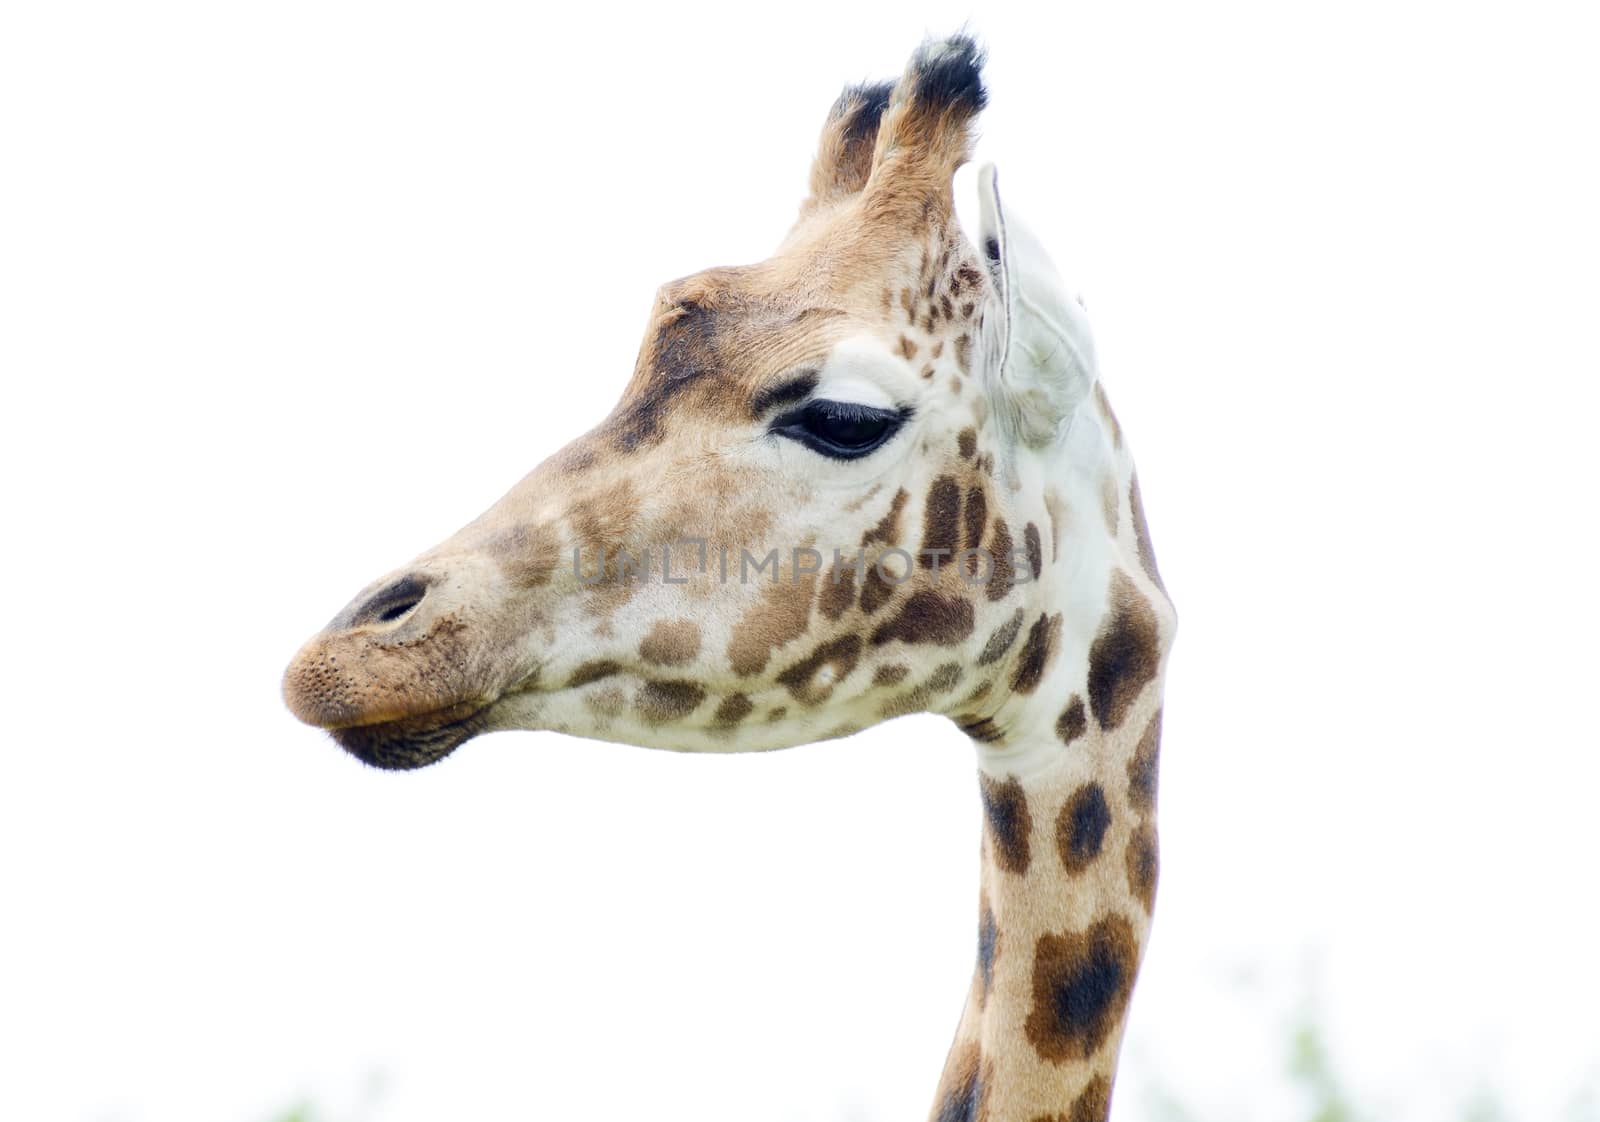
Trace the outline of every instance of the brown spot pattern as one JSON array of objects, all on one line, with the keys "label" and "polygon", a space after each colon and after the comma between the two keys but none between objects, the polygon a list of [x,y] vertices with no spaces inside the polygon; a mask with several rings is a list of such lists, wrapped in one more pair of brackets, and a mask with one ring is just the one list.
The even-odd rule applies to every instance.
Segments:
[{"label": "brown spot pattern", "polygon": [[1026,872],[1030,863],[1030,837],[1032,826],[1026,795],[1019,780],[1013,777],[1000,782],[980,772],[980,793],[997,863],[1006,871],[1020,875]]},{"label": "brown spot pattern", "polygon": [[1043,560],[1040,533],[1035,523],[1029,522],[1026,526],[1024,532],[1024,539],[1025,549],[1033,580],[1037,581],[1041,578]]},{"label": "brown spot pattern", "polygon": [[1011,592],[1015,578],[1012,564],[1013,540],[1004,519],[996,517],[991,543],[988,548],[991,559],[991,567],[986,589],[987,598],[993,603],[1003,599]]},{"label": "brown spot pattern", "polygon": [[1053,616],[1041,615],[1030,628],[1012,676],[1012,689],[1017,693],[1030,695],[1039,685],[1054,651],[1062,620],[1061,613]]},{"label": "brown spot pattern", "polygon": [[934,694],[925,683],[903,693],[884,700],[879,707],[879,716],[885,720],[925,711],[929,706]]},{"label": "brown spot pattern", "polygon": [[961,496],[959,485],[950,476],[939,476],[930,487],[924,511],[924,532],[919,561],[923,568],[931,568],[937,562],[941,567],[950,563],[958,550]]},{"label": "brown spot pattern", "polygon": [[1042,1059],[1054,1063],[1090,1059],[1107,1040],[1123,1019],[1138,966],[1140,947],[1130,922],[1118,914],[1095,921],[1085,931],[1042,935],[1036,943],[1032,975],[1033,1004],[1024,1026],[1027,1038]]},{"label": "brown spot pattern", "polygon": [[992,986],[994,965],[999,955],[1000,934],[995,916],[986,898],[980,897],[979,954],[978,958],[979,974],[981,984],[979,994],[980,1006],[984,1003]]},{"label": "brown spot pattern", "polygon": [[1096,1075],[1074,1101],[1068,1122],[1106,1122],[1109,1117],[1111,1086],[1109,1080],[1103,1075]]},{"label": "brown spot pattern", "polygon": [[962,459],[971,459],[976,451],[976,432],[974,428],[969,427],[962,430],[958,435],[958,451]]},{"label": "brown spot pattern", "polygon": [[1125,859],[1129,890],[1139,899],[1147,913],[1152,912],[1159,871],[1159,860],[1157,830],[1153,822],[1145,820],[1130,838]]},{"label": "brown spot pattern", "polygon": [[896,615],[878,627],[872,635],[871,642],[878,646],[896,640],[912,644],[954,645],[970,635],[974,626],[974,608],[966,599],[945,596],[930,590],[920,590],[909,597]]},{"label": "brown spot pattern", "polygon": [[725,697],[713,715],[713,724],[721,728],[730,728],[739,724],[753,711],[754,705],[744,693],[735,693]]},{"label": "brown spot pattern", "polygon": [[882,543],[886,545],[894,545],[898,540],[899,535],[898,524],[900,515],[909,498],[909,492],[902,488],[897,491],[891,502],[890,508],[875,526],[862,535],[861,546],[865,548],[875,543]]},{"label": "brown spot pattern", "polygon": [[1136,810],[1143,812],[1153,811],[1156,807],[1159,761],[1159,750],[1162,726],[1162,710],[1157,710],[1150,720],[1127,767],[1129,804]]},{"label": "brown spot pattern", "polygon": [[1110,586],[1110,610],[1091,645],[1087,686],[1091,711],[1103,729],[1111,729],[1120,725],[1142,689],[1155,677],[1159,666],[1159,634],[1158,621],[1150,604],[1130,578],[1120,570],[1113,573]]},{"label": "brown spot pattern", "polygon": [[888,686],[898,684],[909,674],[909,667],[903,664],[890,663],[879,666],[874,673],[873,680],[873,686]]},{"label": "brown spot pattern", "polygon": [[575,668],[567,683],[567,688],[577,688],[619,673],[622,668],[619,662],[611,660],[596,660],[583,663]]},{"label": "brown spot pattern", "polygon": [[655,665],[680,665],[690,661],[699,653],[701,642],[700,628],[688,619],[656,622],[640,643],[640,657],[644,662]]},{"label": "brown spot pattern", "polygon": [[1058,718],[1055,727],[1058,737],[1066,744],[1070,744],[1086,731],[1086,715],[1083,700],[1074,693]]},{"label": "brown spot pattern", "polygon": [[518,525],[496,534],[484,548],[497,562],[509,581],[521,587],[539,587],[548,583],[562,558],[558,535],[549,527]]},{"label": "brown spot pattern", "polygon": [[1078,788],[1067,800],[1057,819],[1057,842],[1063,866],[1069,873],[1078,874],[1088,867],[1100,854],[1104,838],[1113,817],[1103,789],[1098,782],[1089,782]]},{"label": "brown spot pattern", "polygon": [[860,606],[863,613],[870,616],[891,599],[896,586],[885,579],[877,565],[873,564],[866,568],[860,598]]},{"label": "brown spot pattern", "polygon": [[984,1085],[982,1056],[977,1042],[969,1042],[950,1054],[936,1094],[936,1112],[929,1122],[987,1122],[986,1089]]},{"label": "brown spot pattern", "polygon": [[1018,608],[1010,619],[995,630],[988,639],[976,662],[980,666],[991,665],[1004,656],[1014,643],[1020,631],[1025,614],[1024,609]]},{"label": "brown spot pattern", "polygon": [[834,564],[824,581],[819,601],[819,607],[825,617],[831,620],[838,620],[849,607],[855,596],[855,567],[847,565]]},{"label": "brown spot pattern", "polygon": [[981,717],[969,713],[958,715],[956,719],[963,732],[976,741],[984,743],[994,743],[1004,738],[1005,730],[996,723],[993,717]]},{"label": "brown spot pattern", "polygon": [[729,642],[728,656],[733,672],[743,677],[756,674],[765,668],[773,651],[801,635],[807,627],[817,579],[817,573],[809,573],[796,580],[781,580],[765,589],[760,600],[742,616]]},{"label": "brown spot pattern", "polygon": [[965,671],[959,662],[951,662],[940,665],[925,683],[925,687],[931,692],[944,692],[955,688],[960,682]]},{"label": "brown spot pattern", "polygon": [[680,680],[668,681],[648,681],[640,691],[637,704],[641,715],[646,721],[654,723],[680,719],[689,715],[699,705],[706,695],[705,689],[696,683]]},{"label": "brown spot pattern", "polygon": [[[848,633],[819,645],[811,655],[780,673],[775,680],[788,689],[795,698],[808,704],[817,704],[831,694],[833,686],[848,676],[857,664],[862,644],[859,635]],[[828,684],[817,686],[813,681],[824,667],[833,668],[833,678]]]},{"label": "brown spot pattern", "polygon": [[980,549],[987,519],[987,501],[985,491],[980,487],[974,486],[968,490],[964,512],[965,534],[963,551],[975,551],[966,558],[966,569],[968,577],[976,577],[981,567],[976,551]]}]

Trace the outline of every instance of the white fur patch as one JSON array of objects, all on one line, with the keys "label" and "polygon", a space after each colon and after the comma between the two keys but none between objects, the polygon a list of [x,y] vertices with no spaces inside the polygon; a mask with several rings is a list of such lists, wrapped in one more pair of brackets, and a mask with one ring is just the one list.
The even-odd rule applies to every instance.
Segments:
[{"label": "white fur patch", "polygon": [[917,380],[905,362],[891,353],[879,339],[869,335],[860,335],[843,340],[835,346],[822,368],[814,397],[853,403],[877,408],[892,409],[913,401],[919,396]]}]

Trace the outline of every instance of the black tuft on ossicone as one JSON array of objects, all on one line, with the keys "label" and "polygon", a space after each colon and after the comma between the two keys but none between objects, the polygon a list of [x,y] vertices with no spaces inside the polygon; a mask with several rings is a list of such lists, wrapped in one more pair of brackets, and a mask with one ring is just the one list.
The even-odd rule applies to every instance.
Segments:
[{"label": "black tuft on ossicone", "polygon": [[842,135],[848,144],[874,138],[882,116],[889,104],[895,81],[892,79],[874,83],[863,83],[845,88],[836,104],[835,115],[846,120]]},{"label": "black tuft on ossicone", "polygon": [[982,82],[982,68],[986,59],[985,52],[970,35],[957,33],[943,40],[925,42],[914,57],[912,67],[915,77],[914,91],[917,99],[931,106],[960,109],[970,115],[980,111],[987,105],[987,93]]}]

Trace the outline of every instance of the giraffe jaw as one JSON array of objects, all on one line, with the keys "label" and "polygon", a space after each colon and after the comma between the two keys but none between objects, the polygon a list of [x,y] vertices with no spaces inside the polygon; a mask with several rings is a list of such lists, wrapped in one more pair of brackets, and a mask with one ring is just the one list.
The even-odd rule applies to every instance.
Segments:
[{"label": "giraffe jaw", "polygon": [[508,702],[537,691],[541,668],[536,663],[517,680],[494,696],[461,701],[436,709],[397,718],[323,728],[339,746],[366,765],[385,770],[416,770],[438,762],[469,740],[484,733],[523,726],[504,722]]},{"label": "giraffe jaw", "polygon": [[489,728],[488,715],[491,705],[463,704],[405,719],[328,730],[336,743],[365,764],[385,770],[413,770],[438,762],[468,740]]}]

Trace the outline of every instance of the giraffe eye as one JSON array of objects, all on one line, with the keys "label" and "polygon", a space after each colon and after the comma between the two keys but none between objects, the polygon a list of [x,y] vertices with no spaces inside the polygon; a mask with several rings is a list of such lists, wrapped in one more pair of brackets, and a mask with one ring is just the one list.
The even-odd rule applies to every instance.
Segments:
[{"label": "giraffe eye", "polygon": [[887,409],[859,404],[818,399],[775,419],[772,425],[773,431],[796,440],[817,452],[838,459],[853,459],[865,456],[884,444],[910,416],[910,409]]}]

